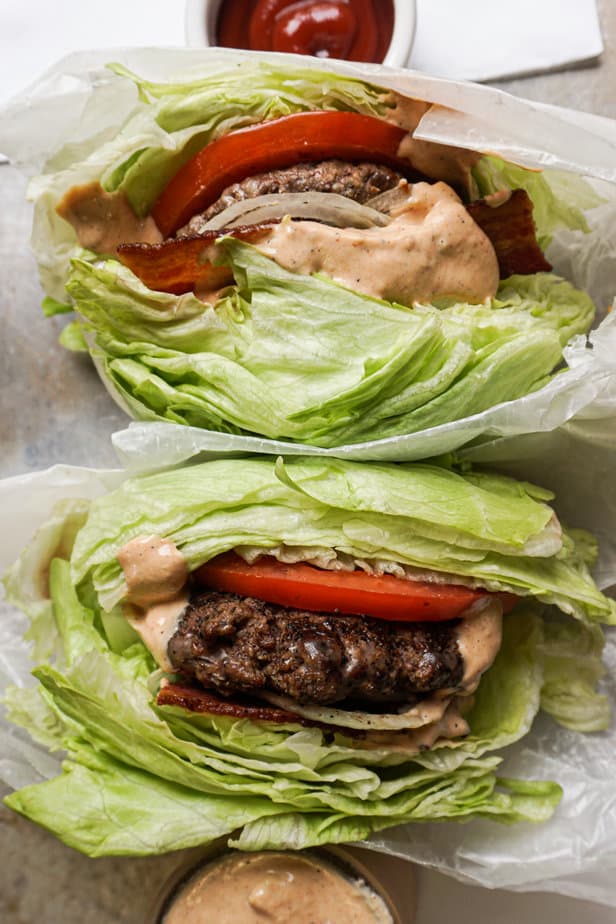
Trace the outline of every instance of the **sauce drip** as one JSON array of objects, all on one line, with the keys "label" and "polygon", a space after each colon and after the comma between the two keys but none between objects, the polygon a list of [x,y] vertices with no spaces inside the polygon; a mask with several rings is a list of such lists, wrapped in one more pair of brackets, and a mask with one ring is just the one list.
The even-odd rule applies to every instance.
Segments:
[{"label": "sauce drip", "polygon": [[465,669],[460,688],[470,694],[476,690],[482,675],[492,664],[501,647],[502,639],[502,608],[497,601],[493,600],[477,613],[462,620],[456,632],[459,651],[463,658]]},{"label": "sauce drip", "polygon": [[135,537],[119,549],[117,557],[125,576],[127,587],[127,602],[144,609],[156,604],[165,602],[172,598],[182,590],[188,579],[188,570],[185,560],[173,542],[156,535]]},{"label": "sauce drip", "polygon": [[354,746],[361,749],[384,748],[411,756],[430,749],[444,741],[467,735],[471,730],[463,714],[472,706],[472,696],[459,695],[445,701],[444,712],[439,719],[418,728],[401,731],[386,731],[378,730],[367,732],[364,737],[354,741]]},{"label": "sauce drip", "polygon": [[138,242],[152,244],[161,243],[163,236],[150,215],[142,219],[137,216],[122,192],[108,193],[104,191],[99,182],[92,182],[84,185],[73,187],[66,193],[56,208],[58,215],[71,224],[76,234],[80,246],[100,254],[115,254],[118,246],[123,243]]},{"label": "sauce drip", "polygon": [[176,630],[179,620],[189,601],[188,586],[188,570],[185,560],[173,542],[157,535],[137,536],[119,549],[117,557],[124,573],[127,589],[125,600],[125,617],[140,636],[158,664],[164,671],[173,671],[167,652],[168,642]]},{"label": "sauce drip", "polygon": [[327,58],[331,57],[364,62],[382,62],[387,52],[392,36],[394,19],[393,0],[298,0],[226,0],[221,6],[217,24],[217,45],[254,50],[297,53]]},{"label": "sauce drip", "polygon": [[126,603],[124,611],[125,616],[132,627],[138,634],[160,668],[164,671],[171,673],[174,669],[168,655],[168,643],[177,630],[180,619],[189,602],[189,595],[188,590],[184,589],[171,599],[142,608]]}]

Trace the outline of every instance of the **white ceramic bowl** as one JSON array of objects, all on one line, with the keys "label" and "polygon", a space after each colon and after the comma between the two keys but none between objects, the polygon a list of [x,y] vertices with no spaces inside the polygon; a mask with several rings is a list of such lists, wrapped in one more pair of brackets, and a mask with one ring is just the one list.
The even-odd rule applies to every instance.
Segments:
[{"label": "white ceramic bowl", "polygon": [[[394,27],[391,41],[383,63],[392,66],[406,66],[410,56],[414,38],[416,23],[416,0],[393,0],[394,10]],[[185,15],[185,32],[187,44],[191,47],[201,47],[214,46],[216,42],[216,22],[222,0],[187,0]]]}]

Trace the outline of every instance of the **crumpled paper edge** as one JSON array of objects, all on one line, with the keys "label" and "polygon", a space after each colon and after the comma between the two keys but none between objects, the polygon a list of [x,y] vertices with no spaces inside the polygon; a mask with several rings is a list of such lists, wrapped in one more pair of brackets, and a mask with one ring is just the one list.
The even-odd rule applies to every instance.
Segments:
[{"label": "crumpled paper edge", "polygon": [[[418,128],[417,137],[496,153],[529,167],[554,166],[612,182],[616,182],[616,123],[597,117],[520,101],[498,90],[427,77],[405,71],[373,67],[328,64],[335,71],[361,77],[435,103]],[[74,54],[50,70],[43,79],[0,111],[4,148],[26,171],[37,172],[52,149],[64,142],[70,125],[87,135],[95,124],[95,113],[89,104],[93,85],[106,94],[106,100],[116,102],[119,121],[137,96],[117,92],[118,85],[103,67],[104,62],[117,59],[130,68],[164,80],[185,65],[195,69],[207,58],[214,68],[249,55],[230,52],[193,52],[151,49]],[[438,826],[430,836],[433,853],[416,859],[465,881],[486,886],[555,891],[616,905],[613,883],[613,850],[599,851],[583,873],[575,872],[569,841],[557,859],[558,875],[546,876],[515,858],[512,865],[504,855],[494,855],[484,867],[473,850],[474,831],[483,850],[492,832],[481,832],[480,822],[457,828],[463,843],[452,864],[442,852],[451,846],[451,826]],[[514,773],[510,761],[536,760],[529,748],[538,740],[534,731],[531,739],[525,739],[518,754],[509,753],[507,771]],[[499,433],[491,445],[496,459],[501,451],[507,461],[510,448],[505,445],[508,434]],[[392,838],[371,841],[373,847],[399,852]],[[579,411],[595,421],[593,406],[601,404],[601,396]],[[300,58],[294,64],[323,68],[323,63]],[[586,474],[581,464],[577,477],[568,482],[571,490]],[[566,425],[574,434],[580,424],[571,414]],[[526,849],[532,832],[517,829]],[[12,556],[19,543],[14,541],[14,519],[8,520],[12,536]],[[46,473],[41,473],[38,495],[42,503]],[[418,836],[424,848],[428,829],[422,825]],[[34,122],[38,133],[34,138],[29,131]],[[591,747],[598,736],[585,736]],[[615,752],[610,735],[609,757]],[[604,402],[611,412],[612,398]],[[556,765],[562,770],[561,754]],[[601,808],[613,807],[608,800]],[[484,880],[488,873],[494,881]]]},{"label": "crumpled paper edge", "polygon": [[[364,846],[410,859],[470,884],[524,891],[551,891],[616,906],[613,873],[616,869],[616,802],[610,768],[616,748],[616,727],[602,734],[580,735],[557,727],[546,717],[540,717],[529,735],[506,751],[502,775],[556,779],[565,786],[565,796],[553,820],[541,825],[524,824],[511,827],[479,821],[458,825],[406,825],[373,837]],[[93,498],[117,486],[128,474],[122,470],[97,470],[67,466],[55,466],[48,470],[0,481],[0,506],[4,522],[15,526],[11,540],[0,543],[0,570],[4,571],[16,556],[16,551],[46,519],[57,501],[66,498]],[[11,727],[0,717],[0,779],[13,787],[40,782],[60,771],[60,759],[31,742],[25,732]],[[22,638],[26,619],[7,604],[0,604],[0,643],[5,654],[5,672],[0,658],[0,684],[31,685],[29,647]],[[616,707],[616,632],[612,634],[605,653],[612,675],[607,689]],[[616,534],[616,490],[607,507],[611,528]],[[148,448],[140,466],[144,470],[155,470],[157,461]],[[616,457],[616,427],[612,428],[608,451],[611,458]],[[576,438],[579,446],[592,446],[583,430]],[[612,580],[616,579],[616,549],[609,564]],[[540,447],[546,470],[552,464]],[[580,761],[587,775],[580,777]],[[575,464],[576,455],[566,457]]]},{"label": "crumpled paper edge", "polygon": [[[363,78],[435,103],[421,121],[416,136],[493,152],[534,167],[557,166],[595,177],[609,202],[588,214],[593,234],[559,231],[548,253],[557,271],[592,295],[602,317],[616,293],[616,188],[605,181],[616,183],[616,121],[520,100],[493,88],[431,77],[401,69],[323,61],[297,56],[274,56],[223,49],[113,49],[72,54],[47,71],[42,78],[0,110],[0,131],[5,149],[26,172],[42,169],[50,153],[63,145],[68,137],[73,144],[119,125],[137,103],[137,91],[130,81],[118,78],[103,65],[112,59],[157,81],[215,71],[249,59],[275,61]],[[604,350],[600,362],[579,337],[564,354],[572,370],[533,395],[497,406],[472,417],[407,436],[400,436],[325,450],[286,441],[187,429],[165,464],[175,464],[200,452],[220,455],[254,452],[335,455],[351,459],[411,460],[457,450],[470,441],[553,429],[572,417],[610,386],[608,367],[616,371],[616,347]],[[143,424],[140,438],[162,452],[159,424]],[[116,444],[124,463],[130,466],[136,433],[128,441],[122,436]],[[596,335],[596,342],[614,342],[614,324],[606,321]],[[126,404],[103,376],[108,392],[125,411]],[[100,111],[106,114],[101,128]]]},{"label": "crumpled paper edge", "polygon": [[134,472],[142,471],[143,461],[151,454],[160,467],[170,467],[192,459],[219,458],[250,454],[317,455],[359,460],[411,461],[452,452],[478,438],[508,437],[533,432],[551,432],[599,399],[616,404],[616,313],[612,313],[590,337],[591,349],[587,349],[585,337],[575,337],[564,352],[569,369],[541,389],[523,398],[499,404],[481,413],[413,434],[326,449],[305,444],[211,431],[182,425],[151,422],[133,422],[128,428],[113,435],[112,442],[123,465]]},{"label": "crumpled paper edge", "polygon": [[[105,65],[112,60],[154,80],[167,80],[209,69],[214,70],[249,59],[333,72],[370,81],[435,104],[422,120],[415,136],[496,154],[530,167],[557,167],[616,183],[616,123],[606,118],[522,100],[494,87],[433,77],[406,69],[308,58],[296,55],[240,51],[229,49],[118,48],[89,50],[68,55],[44,73],[41,78],[0,108],[0,122],[3,151],[13,162],[31,172],[41,168],[49,153],[62,145],[68,137],[86,137],[95,126],[95,116],[87,105],[93,86],[113,96],[118,84]],[[119,124],[137,97],[122,91],[114,96]]]}]

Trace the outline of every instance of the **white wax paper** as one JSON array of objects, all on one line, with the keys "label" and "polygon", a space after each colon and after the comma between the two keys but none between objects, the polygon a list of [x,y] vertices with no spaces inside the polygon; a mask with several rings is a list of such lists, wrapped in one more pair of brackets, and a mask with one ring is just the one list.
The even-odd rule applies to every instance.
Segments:
[{"label": "white wax paper", "polygon": [[603,49],[596,0],[518,0],[514,3],[496,3],[491,0],[417,0],[417,29],[409,64],[417,69],[458,79],[475,80],[492,80],[553,70],[575,62],[588,61],[598,56]]},{"label": "white wax paper", "polygon": [[[568,732],[542,717],[527,738],[507,751],[504,774],[559,780],[566,792],[555,817],[546,825],[507,828],[485,822],[409,826],[382,833],[370,845],[419,861],[465,881],[489,887],[555,891],[616,906],[616,730],[587,736]],[[603,542],[597,576],[602,588],[616,583],[616,312],[592,334],[590,346],[580,337],[569,346],[566,357],[570,369],[534,395],[422,434],[326,452],[356,458],[417,458],[457,449],[466,457],[531,479],[558,490],[557,508],[567,522],[592,529]],[[532,167],[559,167],[616,184],[616,125],[608,120],[517,100],[497,90],[373,66],[329,65],[332,69],[368,79],[435,104],[422,121],[416,135],[498,154]],[[69,56],[0,113],[0,147],[28,173],[40,172],[49,155],[70,139],[78,145],[93,134],[109,138],[136,103],[136,90],[102,68],[111,59],[153,79],[168,79],[182,72],[218,68],[246,57],[245,53],[141,49],[87,53]],[[0,482],[0,567],[5,569],[60,496],[94,497],[126,476],[121,472],[99,472],[60,466],[45,472]],[[137,424],[114,437],[124,463],[134,471],[172,465],[189,458],[240,452],[299,452],[303,447],[260,439],[216,434],[165,424]],[[593,234],[565,233],[557,235],[549,254],[557,269],[593,295],[603,315],[616,292],[616,195],[605,185],[607,203],[589,216]],[[0,723],[0,778],[14,787],[51,777],[60,763],[26,740],[20,732]],[[0,625],[0,683],[30,683],[23,617],[5,606]],[[605,655],[612,674],[605,687],[616,703],[616,640],[611,634]],[[323,68],[323,63],[292,58],[292,64]]]},{"label": "white wax paper", "polygon": [[[266,55],[222,49],[112,49],[72,54],[50,69],[41,79],[0,111],[0,146],[26,174],[40,173],[51,156],[55,169],[92,151],[102,140],[113,136],[137,103],[137,91],[131,82],[117,77],[104,66],[113,60],[152,80],[171,80],[226,68],[249,58],[333,71],[363,78],[434,104],[421,121],[415,136],[501,155],[526,166],[564,169],[591,177],[606,203],[587,214],[592,233],[557,232],[547,254],[555,269],[591,295],[598,307],[597,322],[603,319],[616,293],[616,130],[616,121],[520,100],[493,88],[430,77],[406,70],[339,62],[333,63],[298,56]],[[279,441],[177,428],[169,438],[158,424],[143,425],[127,441],[122,437],[116,445],[125,464],[132,465],[133,447],[161,452],[160,464],[173,464],[203,451],[219,454],[251,452],[330,454],[356,459],[415,459],[452,451],[474,439],[555,429],[605,392],[616,365],[616,325],[608,320],[593,334],[594,350],[580,337],[565,352],[570,370],[533,395],[489,409],[481,414],[412,435],[325,450]],[[111,395],[126,410],[119,396],[110,388]]]},{"label": "white wax paper", "polygon": [[39,172],[51,155],[69,141],[73,144],[94,136],[111,137],[137,102],[137,91],[128,81],[118,79],[104,65],[117,61],[141,76],[158,82],[221,70],[248,58],[296,67],[326,70],[367,80],[434,104],[415,133],[416,137],[458,145],[500,155],[530,167],[556,166],[616,183],[616,123],[605,118],[518,99],[495,88],[429,76],[404,69],[279,54],[236,51],[228,49],[116,48],[72,53],[48,70],[40,79],[0,109],[0,144],[5,154],[29,173]]},{"label": "white wax paper", "polygon": [[[464,824],[410,825],[386,831],[372,839],[367,846],[411,859],[467,882],[488,887],[557,892],[616,906],[616,791],[614,783],[616,727],[607,732],[583,735],[562,729],[546,717],[539,717],[529,735],[507,750],[502,775],[557,780],[564,788],[564,797],[552,820],[542,825],[525,824],[509,827],[483,821]],[[559,489],[558,510],[570,522],[590,528],[604,540],[598,578],[602,587],[616,584],[616,491],[611,476],[616,458],[616,402],[596,402],[568,424],[552,432],[508,440],[501,439],[463,452],[468,458],[498,464],[499,468]],[[47,517],[58,500],[65,497],[93,498],[117,485],[127,475],[121,471],[99,471],[57,465],[46,471],[0,481],[0,569],[4,572],[28,537]],[[0,719],[0,779],[14,788],[48,779],[60,772],[60,761],[29,741],[24,733]],[[22,637],[27,620],[9,605],[0,606],[0,691],[6,684],[30,684],[28,648]],[[616,707],[616,632],[610,631],[605,653],[610,676],[603,685]],[[130,452],[134,467],[144,471],[153,469],[158,461],[151,445],[135,444]],[[137,428],[117,434],[118,441],[128,446]],[[161,425],[171,433],[180,430],[172,425]]]}]

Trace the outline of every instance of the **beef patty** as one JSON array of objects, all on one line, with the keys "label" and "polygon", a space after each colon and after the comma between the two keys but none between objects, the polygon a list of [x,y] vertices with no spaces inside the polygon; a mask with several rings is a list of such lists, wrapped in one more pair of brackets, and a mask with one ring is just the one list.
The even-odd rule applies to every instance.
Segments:
[{"label": "beef patty", "polygon": [[202,233],[208,221],[223,210],[236,202],[268,194],[316,192],[335,193],[354,200],[362,204],[378,194],[396,186],[403,178],[402,174],[385,166],[366,162],[354,164],[338,160],[328,160],[316,163],[304,163],[251,176],[226,188],[218,199],[203,212],[195,216],[176,233],[178,238]]},{"label": "beef patty", "polygon": [[461,683],[464,666],[455,635],[456,621],[433,623],[389,622],[363,616],[331,615],[301,611],[233,594],[208,591],[193,595],[168,645],[168,656],[175,669],[187,677],[196,679],[202,686],[229,697],[235,693],[254,694],[269,692],[290,697],[300,704],[324,705],[349,701],[356,705],[410,702],[419,696]]}]

